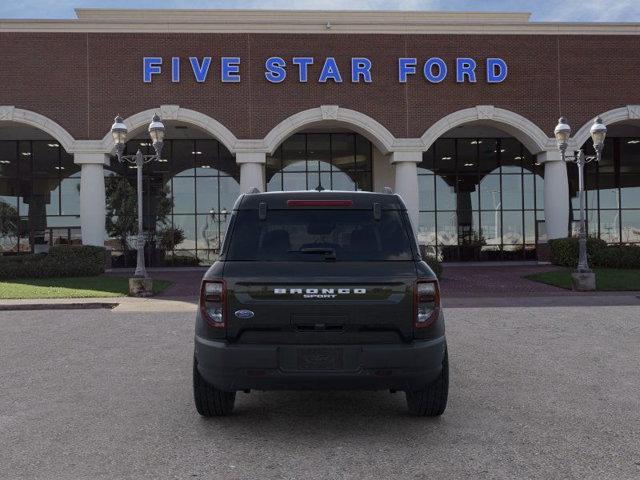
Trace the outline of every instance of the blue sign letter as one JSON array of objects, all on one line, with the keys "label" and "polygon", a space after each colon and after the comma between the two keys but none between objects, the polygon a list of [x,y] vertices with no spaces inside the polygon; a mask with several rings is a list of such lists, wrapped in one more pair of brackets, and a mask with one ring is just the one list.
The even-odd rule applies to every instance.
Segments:
[{"label": "blue sign letter", "polygon": [[474,59],[468,58],[456,58],[456,81],[459,83],[465,83],[465,76],[467,76],[470,83],[476,83],[476,77],[475,73],[476,63]]},{"label": "blue sign letter", "polygon": [[152,80],[152,75],[161,73],[162,57],[143,57],[143,81],[146,83],[150,83]]},{"label": "blue sign letter", "polygon": [[415,58],[399,58],[399,83],[407,83],[407,75],[411,74],[415,74],[416,70],[415,65],[416,67],[417,59]]},{"label": "blue sign letter", "polygon": [[211,62],[211,57],[204,57],[201,66],[198,62],[197,57],[190,57],[189,59],[191,64],[194,75],[197,82],[201,83],[205,81],[208,73]]},{"label": "blue sign letter", "polygon": [[487,83],[500,83],[504,81],[507,77],[508,69],[506,62],[502,59],[498,58],[487,58]]},{"label": "blue sign letter", "polygon": [[[442,82],[445,78],[447,74],[447,68],[446,64],[443,59],[436,57],[428,59],[424,66],[424,75],[427,80],[432,83],[438,83]],[[438,67],[438,73],[437,75],[433,73],[433,69],[434,65]]]},{"label": "blue sign letter", "polygon": [[221,57],[221,81],[224,82],[236,83],[240,81],[239,69],[240,59],[239,57]]},{"label": "blue sign letter", "polygon": [[172,74],[171,79],[173,83],[177,83],[180,82],[180,58],[178,57],[172,57]]},{"label": "blue sign letter", "polygon": [[283,81],[286,77],[286,69],[285,71],[286,62],[280,57],[271,57],[266,60],[265,65],[266,69],[265,76],[268,81],[272,83],[279,83]]},{"label": "blue sign letter", "polygon": [[332,79],[337,83],[342,83],[342,79],[336,62],[334,57],[327,57],[319,77],[319,82],[325,83],[328,79]]},{"label": "blue sign letter", "polygon": [[298,65],[299,69],[299,82],[306,83],[308,79],[308,65],[314,64],[314,59],[311,57],[295,57],[291,60],[294,65]]},{"label": "blue sign letter", "polygon": [[372,63],[370,59],[366,58],[356,58],[351,58],[351,79],[352,83],[359,83],[361,75],[366,83],[372,83],[371,70]]}]

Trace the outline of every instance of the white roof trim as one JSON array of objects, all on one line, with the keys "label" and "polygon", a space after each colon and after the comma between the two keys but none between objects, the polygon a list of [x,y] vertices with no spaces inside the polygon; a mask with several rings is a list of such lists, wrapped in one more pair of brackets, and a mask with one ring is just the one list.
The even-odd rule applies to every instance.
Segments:
[{"label": "white roof trim", "polygon": [[527,23],[532,13],[524,12],[470,12],[381,10],[283,10],[241,9],[112,9],[90,8],[76,8],[75,12],[78,20],[116,21],[122,23],[123,19],[134,20],[155,21],[166,24],[169,13],[172,21],[225,23],[230,21],[263,23],[277,21],[315,22],[330,17],[346,22],[375,23],[388,23],[389,21],[401,23],[440,23],[444,22],[469,23]]},{"label": "white roof trim", "polygon": [[344,33],[381,34],[466,34],[617,35],[640,35],[640,23],[573,23],[529,22],[530,13],[474,12],[377,11],[347,11],[331,10],[321,11],[299,10],[237,10],[103,9],[76,9],[77,19],[49,20],[42,19],[28,20],[0,20],[0,31],[15,32],[25,31],[52,32],[73,32],[196,33],[213,32],[226,33],[237,32],[268,33],[316,33],[337,34]]}]

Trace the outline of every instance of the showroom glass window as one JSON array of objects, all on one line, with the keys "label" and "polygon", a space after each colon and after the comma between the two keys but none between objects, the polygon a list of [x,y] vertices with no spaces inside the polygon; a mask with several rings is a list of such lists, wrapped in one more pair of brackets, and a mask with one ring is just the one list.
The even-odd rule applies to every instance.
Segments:
[{"label": "showroom glass window", "polygon": [[267,191],[313,190],[319,186],[327,190],[372,190],[372,144],[363,136],[353,133],[299,133],[290,137],[267,159],[266,170]]},{"label": "showroom glass window", "polygon": [[[149,255],[151,265],[161,263],[158,253],[186,264],[210,264],[217,258],[226,230],[229,216],[239,193],[239,168],[230,152],[215,139],[174,139],[165,141],[161,161],[150,162],[144,166],[143,179],[145,230],[150,224],[155,240],[153,248],[157,255]],[[125,177],[135,189],[135,166],[120,163],[112,157],[110,170],[105,171],[107,177]],[[168,251],[161,251],[160,234],[168,228],[180,229],[184,235],[184,240]],[[126,154],[134,154],[139,147],[144,154],[151,154],[153,148],[148,140],[132,140],[126,144]],[[168,213],[163,217],[157,212],[162,198],[168,199]],[[110,238],[107,243],[113,250],[122,250],[117,238]],[[133,248],[133,238],[129,242]]]},{"label": "showroom glass window", "polygon": [[515,138],[440,138],[423,156],[423,161],[418,165],[420,201],[418,238],[420,243],[426,245],[445,260],[497,260],[534,258],[537,241],[537,223],[544,219],[542,167],[535,165],[534,158]]},{"label": "showroom glass window", "polygon": [[47,246],[72,243],[79,244],[81,240],[80,229],[80,167],[73,163],[73,156],[69,154],[54,140],[1,140],[0,145],[0,252],[5,254],[21,252],[26,253],[45,250]]},{"label": "showroom glass window", "polygon": [[[640,138],[632,137],[608,137],[605,141],[602,160],[598,163],[594,162],[588,164],[585,170],[585,179],[588,231],[590,235],[596,236],[611,244],[624,243],[640,243]],[[569,187],[571,200],[571,231],[577,236],[579,215],[578,178],[576,165],[568,164]],[[588,141],[584,148],[587,154],[593,151],[592,142]]]}]

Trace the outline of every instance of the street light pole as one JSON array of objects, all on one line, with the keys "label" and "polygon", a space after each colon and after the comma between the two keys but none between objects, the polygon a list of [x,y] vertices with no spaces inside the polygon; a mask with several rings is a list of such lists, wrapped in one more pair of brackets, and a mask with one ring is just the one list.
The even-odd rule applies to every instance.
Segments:
[{"label": "street light pole", "polygon": [[137,173],[137,198],[138,220],[138,233],[136,241],[137,255],[137,262],[134,276],[140,278],[148,277],[147,276],[144,253],[145,239],[143,231],[143,192],[142,171],[144,163],[144,156],[139,148],[135,156],[135,162]]},{"label": "street light pole", "polygon": [[577,154],[575,159],[578,169],[579,193],[580,214],[579,227],[579,259],[577,267],[577,272],[586,273],[590,273],[591,271],[588,264],[587,247],[586,210],[584,175],[584,169],[586,162],[586,158],[582,149],[580,149]]},{"label": "street light pole", "polygon": [[586,211],[584,172],[585,165],[593,161],[600,162],[607,130],[600,117],[596,118],[590,130],[596,156],[586,156],[582,148],[570,155],[566,153],[571,132],[571,128],[564,117],[561,117],[554,131],[557,142],[563,161],[576,163],[578,172],[580,215],[579,226],[579,253],[578,264],[575,272],[572,276],[574,288],[578,290],[595,290],[595,276],[588,265],[587,244]]},{"label": "street light pole", "polygon": [[137,259],[134,279],[130,279],[130,294],[147,296],[152,294],[152,282],[146,270],[144,252],[145,241],[143,217],[143,180],[142,176],[144,164],[153,161],[160,159],[164,141],[165,127],[157,113],[152,119],[148,129],[149,134],[153,143],[155,154],[145,156],[139,148],[135,155],[124,155],[127,134],[128,130],[121,117],[117,115],[111,129],[116,149],[116,154],[119,161],[134,165],[137,172],[137,196],[138,232],[136,240]]}]

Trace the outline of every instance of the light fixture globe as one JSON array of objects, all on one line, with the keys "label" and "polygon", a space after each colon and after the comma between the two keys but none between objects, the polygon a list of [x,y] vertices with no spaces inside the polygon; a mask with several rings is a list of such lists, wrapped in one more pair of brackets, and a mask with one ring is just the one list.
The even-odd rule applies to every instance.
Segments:
[{"label": "light fixture globe", "polygon": [[165,133],[165,127],[160,118],[159,115],[155,114],[152,119],[151,123],[149,125],[148,129],[150,137],[153,142],[163,142]]},{"label": "light fixture globe", "polygon": [[124,123],[123,118],[118,115],[115,117],[114,122],[111,128],[111,131],[116,147],[120,145],[122,146],[126,143],[126,139],[128,131],[127,127]]},{"label": "light fixture globe", "polygon": [[597,152],[601,151],[604,145],[604,142],[606,137],[607,129],[600,117],[597,117],[594,122],[590,129],[590,133],[593,143],[594,147]]},{"label": "light fixture globe", "polygon": [[155,114],[152,119],[151,123],[149,124],[148,131],[157,155],[160,156],[162,151],[164,136],[165,138],[165,127],[161,120],[160,116],[157,114]]},{"label": "light fixture globe", "polygon": [[569,126],[565,117],[561,117],[557,125],[554,130],[554,134],[560,151],[564,153],[566,150],[571,133],[571,127]]}]

